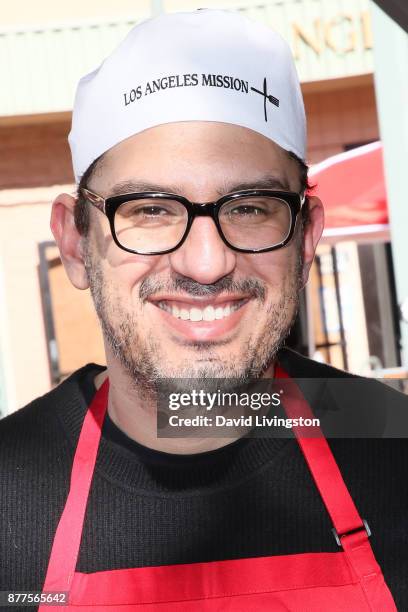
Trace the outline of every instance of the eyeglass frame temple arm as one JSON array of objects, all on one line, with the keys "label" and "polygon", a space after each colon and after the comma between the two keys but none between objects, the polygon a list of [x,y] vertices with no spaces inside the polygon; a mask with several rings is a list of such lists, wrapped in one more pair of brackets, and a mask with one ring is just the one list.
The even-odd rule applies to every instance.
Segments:
[{"label": "eyeglass frame temple arm", "polygon": [[105,214],[106,214],[105,206],[106,202],[104,198],[103,197],[96,194],[88,189],[84,188],[81,187],[81,191],[85,196],[88,201],[99,210]]}]

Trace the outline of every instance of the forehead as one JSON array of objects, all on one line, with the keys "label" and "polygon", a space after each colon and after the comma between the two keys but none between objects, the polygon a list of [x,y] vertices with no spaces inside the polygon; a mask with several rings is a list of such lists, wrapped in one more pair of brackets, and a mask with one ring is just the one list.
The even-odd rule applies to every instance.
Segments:
[{"label": "forehead", "polygon": [[123,141],[104,154],[102,163],[96,175],[97,186],[107,192],[112,191],[118,183],[135,180],[144,180],[168,186],[177,186],[185,192],[197,195],[202,192],[212,190],[223,191],[228,184],[258,180],[266,175],[273,176],[284,185],[296,191],[298,178],[296,164],[281,147],[261,134],[243,127],[225,123],[191,121],[165,124],[146,130]]}]

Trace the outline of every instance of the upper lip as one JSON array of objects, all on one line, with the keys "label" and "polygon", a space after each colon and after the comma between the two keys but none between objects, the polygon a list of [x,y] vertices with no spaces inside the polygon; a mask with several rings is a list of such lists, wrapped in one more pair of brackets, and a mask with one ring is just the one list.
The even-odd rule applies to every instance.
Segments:
[{"label": "upper lip", "polygon": [[165,294],[153,296],[146,301],[159,302],[167,301],[185,303],[189,304],[193,307],[195,306],[201,308],[208,306],[208,305],[215,306],[229,302],[238,301],[249,299],[250,295],[233,295],[229,294],[219,295],[215,297],[213,296],[199,296],[193,297],[188,295],[184,296],[179,294],[175,295]]}]

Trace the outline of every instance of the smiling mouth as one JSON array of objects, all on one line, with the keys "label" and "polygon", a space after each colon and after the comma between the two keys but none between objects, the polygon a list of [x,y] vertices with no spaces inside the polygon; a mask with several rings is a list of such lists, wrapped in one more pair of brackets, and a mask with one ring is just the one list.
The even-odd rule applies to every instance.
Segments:
[{"label": "smiling mouth", "polygon": [[221,320],[226,318],[246,304],[249,300],[247,298],[239,300],[233,300],[227,301],[221,304],[207,305],[204,307],[200,308],[187,303],[178,302],[176,303],[169,300],[163,300],[155,302],[156,306],[178,319],[185,321],[192,321],[192,322]]}]

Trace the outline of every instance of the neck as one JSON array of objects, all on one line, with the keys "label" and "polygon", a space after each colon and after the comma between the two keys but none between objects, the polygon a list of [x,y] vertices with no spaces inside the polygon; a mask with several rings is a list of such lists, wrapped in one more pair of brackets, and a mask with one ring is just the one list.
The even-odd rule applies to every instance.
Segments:
[{"label": "neck", "polygon": [[[109,376],[109,388],[108,411],[110,417],[114,424],[125,433],[128,437],[149,448],[163,452],[175,454],[195,454],[210,451],[227,445],[243,436],[242,428],[234,437],[233,433],[227,437],[197,438],[157,438],[157,415],[155,398],[142,387],[138,388],[131,382],[128,376],[117,363],[108,361],[108,369],[97,375],[94,380],[96,388],[99,389],[105,379]],[[273,362],[264,373],[263,377],[273,378],[274,366]]]}]

